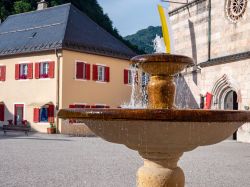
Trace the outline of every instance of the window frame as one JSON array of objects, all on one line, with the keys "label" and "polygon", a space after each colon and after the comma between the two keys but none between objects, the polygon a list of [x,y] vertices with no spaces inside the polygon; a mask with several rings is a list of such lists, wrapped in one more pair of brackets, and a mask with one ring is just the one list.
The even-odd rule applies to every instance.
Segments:
[{"label": "window frame", "polygon": [[[28,63],[23,63],[19,64],[19,79],[23,80],[28,79]],[[24,70],[24,65],[26,68],[26,70]],[[25,71],[27,72],[24,72]]]},{"label": "window frame", "polygon": [[[106,66],[101,65],[97,65],[97,81],[103,82],[107,82],[105,80],[105,70]],[[100,77],[100,72],[102,72],[101,76]],[[101,79],[98,78],[102,77],[101,78]]]},{"label": "window frame", "polygon": [[[40,65],[39,70],[39,75],[40,79],[42,79],[49,78],[50,64],[50,62],[48,61],[43,61],[39,63],[39,67]],[[44,72],[44,68],[45,65],[47,65],[47,69],[45,71],[46,71],[48,72]]]}]

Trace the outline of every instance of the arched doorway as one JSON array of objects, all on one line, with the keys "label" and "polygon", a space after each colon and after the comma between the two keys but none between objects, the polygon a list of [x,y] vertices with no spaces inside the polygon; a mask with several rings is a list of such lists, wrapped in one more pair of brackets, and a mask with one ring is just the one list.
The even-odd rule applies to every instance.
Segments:
[{"label": "arched doorway", "polygon": [[[237,94],[235,91],[231,90],[232,91],[227,92],[225,96],[224,103],[224,110],[238,110]],[[233,136],[228,139],[231,139],[236,140],[237,138],[237,130],[233,135]]]}]

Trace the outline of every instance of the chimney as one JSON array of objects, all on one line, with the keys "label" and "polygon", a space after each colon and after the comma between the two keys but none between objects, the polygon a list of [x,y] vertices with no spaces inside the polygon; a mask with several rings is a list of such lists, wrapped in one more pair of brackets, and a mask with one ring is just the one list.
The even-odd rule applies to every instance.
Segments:
[{"label": "chimney", "polygon": [[42,1],[38,2],[37,10],[42,10],[47,8],[48,6],[47,2],[44,0],[40,0]]}]

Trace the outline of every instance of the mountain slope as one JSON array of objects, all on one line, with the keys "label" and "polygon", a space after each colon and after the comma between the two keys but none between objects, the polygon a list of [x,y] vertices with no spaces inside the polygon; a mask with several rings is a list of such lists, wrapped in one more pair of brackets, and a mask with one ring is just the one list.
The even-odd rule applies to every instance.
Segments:
[{"label": "mountain slope", "polygon": [[148,27],[148,28],[140,30],[136,33],[135,34],[124,37],[125,40],[127,40],[134,45],[136,45],[139,49],[144,51],[147,53],[152,53],[154,52],[153,41],[155,39],[156,35],[162,36],[162,30],[160,26],[155,26],[157,27],[151,26]]}]

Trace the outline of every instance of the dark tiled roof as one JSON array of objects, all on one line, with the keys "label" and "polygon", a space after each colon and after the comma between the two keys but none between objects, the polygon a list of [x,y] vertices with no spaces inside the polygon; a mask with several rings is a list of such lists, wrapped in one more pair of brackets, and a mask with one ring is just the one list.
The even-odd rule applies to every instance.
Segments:
[{"label": "dark tiled roof", "polygon": [[36,11],[10,16],[0,25],[0,56],[26,53],[31,52],[59,49],[67,49],[102,55],[128,59],[136,54],[124,44],[118,40],[99,26],[83,13],[71,4],[66,4],[60,6],[49,8],[44,10]]}]

